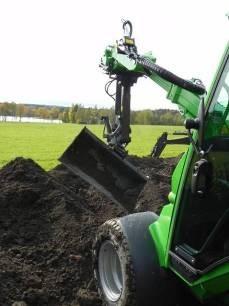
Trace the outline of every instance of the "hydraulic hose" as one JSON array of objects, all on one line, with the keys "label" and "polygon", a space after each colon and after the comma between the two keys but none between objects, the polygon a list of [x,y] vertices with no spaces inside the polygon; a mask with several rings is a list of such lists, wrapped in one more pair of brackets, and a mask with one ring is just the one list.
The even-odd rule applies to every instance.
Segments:
[{"label": "hydraulic hose", "polygon": [[187,80],[184,79],[178,76],[167,70],[152,62],[148,59],[144,57],[138,57],[136,60],[138,64],[142,65],[145,69],[146,74],[148,75],[152,73],[153,72],[155,73],[162,78],[180,87],[196,94],[201,95],[205,94],[206,92],[205,86],[198,79],[198,83],[195,83],[191,81]]}]

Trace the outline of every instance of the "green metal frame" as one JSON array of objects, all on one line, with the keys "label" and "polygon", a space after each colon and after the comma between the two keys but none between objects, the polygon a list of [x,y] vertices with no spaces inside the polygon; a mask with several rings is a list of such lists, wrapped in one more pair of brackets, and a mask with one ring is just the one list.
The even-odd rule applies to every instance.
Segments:
[{"label": "green metal frame", "polygon": [[[197,114],[200,100],[200,96],[185,89],[180,88],[172,83],[165,80],[156,74],[151,72],[150,79],[152,80],[167,92],[167,98],[173,102],[173,103],[177,104],[184,115],[185,118],[195,118]],[[102,58],[102,62],[108,72],[115,74],[126,72],[130,72],[142,74],[145,74],[144,69],[140,64],[136,64],[135,60],[130,58],[125,54],[119,54],[117,46],[109,46],[105,51],[104,55]],[[149,52],[143,55],[154,63],[157,59]]]},{"label": "green metal frame", "polygon": [[[169,195],[169,200],[170,204],[164,206],[159,218],[155,223],[151,225],[149,229],[153,239],[157,247],[159,257],[161,266],[167,268],[171,268],[190,288],[199,300],[209,299],[224,293],[229,290],[229,263],[225,263],[204,275],[199,278],[195,281],[189,282],[185,279],[170,265],[169,258],[169,253],[173,236],[176,229],[176,221],[179,209],[179,203],[180,203],[184,185],[186,182],[187,175],[194,152],[192,145],[190,145],[188,149],[179,162],[172,176],[172,190]],[[211,101],[216,88],[224,66],[225,60],[229,55],[229,43],[228,43],[214,78],[208,94],[205,100],[206,102],[206,110],[210,105]],[[226,301],[225,305],[229,305]],[[198,136],[195,134],[194,138]]]},{"label": "green metal frame", "polygon": [[[186,182],[187,175],[194,153],[193,145],[191,144],[180,160],[172,176],[172,182],[171,191],[168,197],[169,203],[163,207],[162,211],[157,221],[150,226],[149,230],[156,246],[160,264],[162,267],[171,269],[175,273],[187,284],[199,300],[205,300],[220,295],[224,297],[223,293],[229,290],[229,263],[225,263],[192,282],[185,279],[174,269],[170,263],[169,253],[173,237],[176,230],[176,223],[179,210],[179,206],[184,186]],[[154,73],[151,73],[150,78],[167,92],[167,98],[178,105],[185,118],[194,118],[197,116],[200,100],[202,97],[185,89],[183,89],[165,80]],[[110,46],[106,49],[101,63],[106,67],[106,71],[112,75],[125,72],[132,73],[144,74],[144,68],[133,59],[124,54],[120,53],[117,46]],[[229,43],[228,43],[218,68],[207,96],[205,98],[205,105],[207,111],[210,104],[222,71],[223,64],[229,53]],[[157,59],[149,52],[143,55],[153,62]],[[197,133],[194,133],[193,137],[195,142],[197,138]]]}]

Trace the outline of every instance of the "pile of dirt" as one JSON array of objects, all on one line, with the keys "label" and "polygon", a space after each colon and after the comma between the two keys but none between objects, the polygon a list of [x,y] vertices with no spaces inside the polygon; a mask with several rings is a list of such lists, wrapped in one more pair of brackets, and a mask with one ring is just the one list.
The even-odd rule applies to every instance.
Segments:
[{"label": "pile of dirt", "polygon": [[129,159],[132,164],[141,171],[144,175],[148,177],[148,180],[139,196],[136,206],[136,211],[153,211],[159,213],[163,204],[166,204],[168,201],[168,193],[170,192],[171,184],[171,175],[180,157],[162,159],[157,158],[145,157],[141,158],[134,156],[130,156]]},{"label": "pile of dirt", "polygon": [[[86,183],[80,178],[72,174],[64,166],[59,166],[48,173],[30,159],[17,158],[0,170],[0,301],[0,305],[15,305],[20,301],[24,301],[21,305],[78,306],[101,305],[94,286],[91,259],[91,246],[97,227],[106,220],[118,216],[124,216],[127,212],[114,204],[104,196]],[[149,210],[158,211],[161,205],[167,202],[167,195],[169,191],[170,175],[178,159],[158,159],[130,157],[131,162],[145,174],[149,176],[149,180],[139,198],[137,209],[139,211]]]}]

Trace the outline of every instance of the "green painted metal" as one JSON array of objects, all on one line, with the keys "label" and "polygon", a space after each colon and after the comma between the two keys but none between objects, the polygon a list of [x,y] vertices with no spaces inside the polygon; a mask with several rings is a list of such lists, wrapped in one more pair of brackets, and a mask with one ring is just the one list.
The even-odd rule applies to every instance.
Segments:
[{"label": "green painted metal", "polygon": [[174,208],[173,204],[167,204],[169,205],[164,205],[164,206],[158,219],[158,220],[149,226],[149,230],[153,238],[156,248],[158,251],[158,256],[160,264],[163,268],[166,264],[165,262],[167,247],[168,240],[170,228],[172,217],[173,208]]},{"label": "green painted metal", "polygon": [[[185,163],[183,170],[181,168],[180,170],[176,169],[173,175],[174,176],[173,180],[180,181],[178,190],[174,189],[177,185],[172,186],[172,193],[176,192],[176,197],[170,229],[166,253],[165,266],[169,266],[190,288],[193,292],[198,298],[200,300],[210,299],[211,298],[220,295],[229,290],[229,265],[228,263],[218,266],[218,267],[202,276],[197,280],[193,282],[189,282],[185,279],[170,265],[169,258],[169,251],[171,247],[171,244],[174,233],[176,230],[176,224],[178,213],[180,208],[179,206],[181,199],[184,186],[186,182],[187,175],[194,152],[192,145],[190,145]],[[228,43],[225,50],[224,54],[220,62],[219,67],[216,73],[205,101],[206,106],[208,111],[212,98],[220,78],[224,64],[226,59],[229,55],[229,43]],[[154,238],[154,231],[151,236]],[[196,138],[197,134],[193,136]],[[161,252],[160,250],[157,251]]]},{"label": "green painted metal", "polygon": [[[153,72],[149,77],[152,80],[167,92],[167,98],[174,103],[178,105],[185,118],[195,118],[197,114],[200,100],[200,96],[180,87],[175,85],[172,83],[165,80]],[[117,46],[108,46],[105,51],[101,61],[103,66],[106,67],[106,71],[112,74],[116,74],[122,72],[130,72],[135,73],[144,74],[144,69],[140,64],[136,64],[135,60],[130,58],[125,54],[119,54]],[[151,51],[143,55],[145,56],[154,63],[156,62],[156,58],[152,55]]]},{"label": "green painted metal", "polygon": [[176,195],[179,185],[179,179],[180,173],[182,173],[187,156],[187,153],[184,153],[178,163],[174,171],[172,178],[172,190],[169,194],[168,197],[170,204],[164,206],[157,221],[150,225],[149,230],[153,238],[155,244],[158,251],[159,260],[162,267],[167,267],[167,261],[166,263],[167,253],[167,248],[168,240],[170,229],[172,218],[174,208],[174,204],[176,200]]},{"label": "green painted metal", "polygon": [[183,171],[186,159],[187,159],[187,152],[185,152],[182,156],[177,165],[173,173],[171,184],[171,191],[168,196],[169,200],[170,203],[174,204],[176,200],[176,195],[179,187],[180,179],[180,175]]},{"label": "green painted metal", "polygon": [[172,267],[169,268],[179,277],[184,281],[196,297],[201,301],[215,297],[223,294],[228,292],[229,284],[229,264],[227,263],[225,264],[220,266],[216,269],[206,274],[201,277],[196,281],[192,282],[189,282],[183,277]]},{"label": "green painted metal", "polygon": [[[183,280],[197,298],[202,301],[220,296],[221,299],[227,300],[225,292],[229,290],[229,263],[225,263],[218,266],[214,269],[204,274],[194,281],[189,281],[180,274],[173,266],[170,261],[170,257],[169,253],[179,220],[180,205],[188,173],[194,154],[194,149],[191,143],[188,150],[182,157],[173,173],[171,191],[169,195],[169,204],[164,206],[157,221],[149,226],[149,230],[156,247],[161,267],[170,268],[175,274]],[[194,118],[197,116],[200,100],[202,97],[167,81],[157,75],[157,74],[153,73],[148,76],[167,92],[167,98],[178,105],[185,118]],[[102,63],[108,73],[113,74],[122,72],[144,74],[144,69],[140,64],[136,64],[135,60],[130,58],[125,54],[120,53],[117,46],[110,46],[106,49],[102,59]],[[206,111],[208,111],[211,103],[212,98],[220,78],[225,60],[229,55],[229,43],[228,43],[212,83],[205,100]],[[150,53],[145,54],[153,63],[157,59]],[[206,132],[206,137],[212,134],[210,127]],[[193,134],[194,141],[197,141],[197,132]]]},{"label": "green painted metal", "polygon": [[[221,265],[200,277],[196,281],[190,282],[180,275],[171,265],[169,261],[169,252],[173,236],[176,229],[176,217],[178,216],[179,208],[179,203],[180,203],[184,185],[186,182],[187,175],[194,152],[192,145],[190,145],[188,151],[183,155],[174,172],[172,178],[172,187],[169,196],[169,200],[171,204],[165,206],[161,213],[157,223],[151,225],[149,229],[158,251],[158,254],[161,266],[170,268],[188,285],[195,296],[201,301],[208,299],[220,297],[220,299],[224,299],[224,293],[229,290],[229,264],[227,263]],[[218,71],[216,73],[205,101],[208,110],[224,65],[225,60],[229,54],[229,43],[228,43],[223,56],[219,65]],[[227,296],[225,298],[225,305],[229,305]],[[197,139],[197,132],[193,137]],[[208,137],[208,130],[205,136]],[[193,113],[194,116],[195,111]]]}]

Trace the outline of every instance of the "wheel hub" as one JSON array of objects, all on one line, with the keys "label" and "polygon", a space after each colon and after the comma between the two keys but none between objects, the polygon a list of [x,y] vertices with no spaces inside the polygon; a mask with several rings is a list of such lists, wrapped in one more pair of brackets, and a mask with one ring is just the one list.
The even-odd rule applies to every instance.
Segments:
[{"label": "wheel hub", "polygon": [[109,301],[113,302],[117,302],[120,297],[122,293],[123,287],[123,276],[120,259],[114,245],[111,241],[107,240],[101,246],[99,253],[98,263],[99,267],[98,268],[101,285],[103,292]]}]

